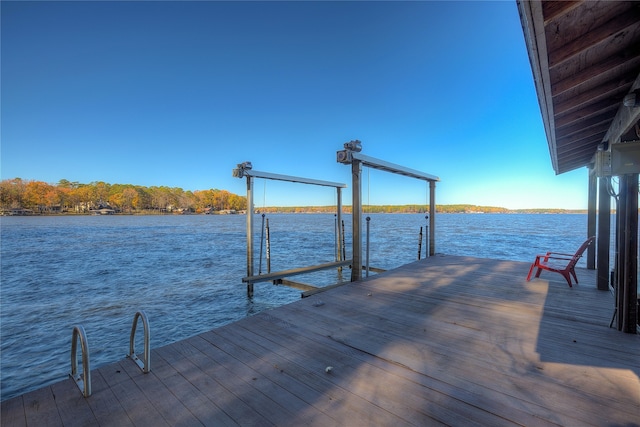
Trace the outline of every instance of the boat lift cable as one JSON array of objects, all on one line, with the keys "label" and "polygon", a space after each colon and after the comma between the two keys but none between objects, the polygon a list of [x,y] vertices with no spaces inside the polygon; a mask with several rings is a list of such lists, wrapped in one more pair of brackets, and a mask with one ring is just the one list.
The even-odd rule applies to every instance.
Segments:
[{"label": "boat lift cable", "polygon": [[[425,228],[425,233],[424,238],[426,243],[425,248],[425,258],[429,258],[429,244],[430,240],[429,231],[429,216],[428,214],[424,216],[426,221]],[[425,207],[429,205],[429,209],[431,208],[430,203],[427,197],[427,195],[429,192],[429,185],[430,184],[426,183],[425,196]]]},{"label": "boat lift cable", "polygon": [[264,185],[263,190],[263,205],[262,203],[263,210],[265,209],[266,205],[266,187],[267,181],[265,178],[263,181]]},{"label": "boat lift cable", "polygon": [[262,270],[262,258],[264,242],[265,232],[265,215],[264,211],[266,207],[266,187],[267,181],[265,178],[263,181],[264,185],[263,186],[263,200],[262,207],[263,211],[262,215],[261,234],[260,244],[259,259],[259,267],[258,274],[261,274]]}]

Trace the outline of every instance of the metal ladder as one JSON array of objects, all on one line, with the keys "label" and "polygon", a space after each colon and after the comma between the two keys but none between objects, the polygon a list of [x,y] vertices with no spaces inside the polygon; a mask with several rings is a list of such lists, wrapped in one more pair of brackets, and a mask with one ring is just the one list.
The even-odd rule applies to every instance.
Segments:
[{"label": "metal ladder", "polygon": [[[71,356],[71,371],[70,376],[79,388],[85,398],[91,396],[91,382],[90,359],[85,329],[79,325],[74,327],[72,335]],[[82,364],[83,372],[81,376],[78,372],[77,353],[77,343],[78,339],[80,340],[82,355]]]},{"label": "metal ladder", "polygon": [[[137,311],[134,317],[130,337],[130,350],[127,356],[133,360],[142,371],[144,373],[150,372],[150,335],[148,319],[144,311]],[[135,335],[139,317],[142,321],[144,332],[144,340],[143,361],[136,355],[135,348]]]},{"label": "metal ladder", "polygon": [[[92,394],[91,383],[90,356],[87,338],[84,328],[80,325],[76,325],[73,329],[71,347],[71,369],[70,376],[74,381],[86,399]],[[127,357],[133,360],[136,364],[145,374],[150,372],[150,332],[148,319],[144,311],[137,311],[134,317],[130,337],[130,350]],[[143,360],[136,355],[135,348],[135,336],[139,317],[142,320],[144,332],[144,341]],[[78,371],[78,358],[77,360],[78,339],[80,342],[82,357],[82,375]]]}]

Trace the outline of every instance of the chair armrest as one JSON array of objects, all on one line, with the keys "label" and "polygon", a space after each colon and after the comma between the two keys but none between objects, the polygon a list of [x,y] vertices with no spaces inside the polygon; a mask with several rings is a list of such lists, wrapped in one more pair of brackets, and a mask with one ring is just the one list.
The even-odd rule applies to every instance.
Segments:
[{"label": "chair armrest", "polygon": [[[540,254],[536,255],[536,258],[558,259],[562,259],[571,260],[573,257],[573,255],[564,254],[548,253],[546,254]],[[554,255],[565,255],[563,256],[552,256]]]},{"label": "chair armrest", "polygon": [[559,253],[555,252],[547,252],[547,255],[560,255],[565,256],[572,257],[576,254]]},{"label": "chair armrest", "polygon": [[571,260],[573,259],[572,255],[571,257],[563,257],[549,256],[544,257],[548,259],[565,260]]}]

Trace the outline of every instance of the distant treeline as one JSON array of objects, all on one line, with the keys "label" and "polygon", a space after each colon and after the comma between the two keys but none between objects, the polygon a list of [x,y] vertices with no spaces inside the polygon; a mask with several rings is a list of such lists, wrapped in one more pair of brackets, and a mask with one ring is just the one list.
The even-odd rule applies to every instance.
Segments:
[{"label": "distant treeline", "polygon": [[16,178],[0,181],[0,208],[4,211],[29,211],[35,213],[86,213],[101,209],[106,209],[114,212],[131,213],[170,212],[175,213],[186,212],[203,213],[217,211],[237,211],[246,209],[246,198],[224,190],[212,189],[208,190],[186,191],[180,188],[160,187],[148,187],[130,184],[111,184],[103,182],[95,182],[84,184],[63,179],[56,184],[50,184],[39,181]]},{"label": "distant treeline", "polygon": [[[245,211],[247,204],[246,198],[226,191],[217,189],[186,191],[181,188],[161,186],[146,187],[132,184],[111,184],[100,181],[84,184],[63,179],[56,184],[50,184],[39,181],[16,178],[0,181],[0,210],[6,213],[11,211],[25,213],[88,213],[101,209],[111,210],[115,213],[209,213],[224,211]],[[441,213],[583,213],[587,210],[540,209],[511,210],[499,207],[456,204],[454,205],[436,205],[436,212]],[[363,205],[363,213],[429,213],[429,205]],[[255,210],[265,213],[335,213],[336,206],[300,206],[296,207],[256,207]],[[343,213],[351,213],[351,205],[343,207]]]},{"label": "distant treeline", "polygon": [[[436,205],[436,213],[469,213],[473,214],[486,213],[537,213],[541,214],[556,213],[586,213],[586,210],[546,209],[531,209],[511,210],[503,207],[481,206],[466,204],[457,204],[453,205]],[[367,205],[363,206],[363,213],[429,213],[429,205],[411,205]],[[304,206],[300,207],[269,207],[255,208],[262,213],[333,213],[337,210],[335,206]],[[343,213],[352,213],[351,206],[343,206]]]}]

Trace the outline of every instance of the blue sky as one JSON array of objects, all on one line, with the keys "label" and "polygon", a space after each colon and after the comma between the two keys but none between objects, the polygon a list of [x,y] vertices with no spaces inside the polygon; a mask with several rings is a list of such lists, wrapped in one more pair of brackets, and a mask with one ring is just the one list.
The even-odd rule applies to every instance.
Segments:
[{"label": "blue sky", "polygon": [[[222,189],[245,195],[245,181],[232,177],[232,168],[244,161],[251,161],[255,170],[350,183],[350,167],[336,163],[336,153],[347,140],[361,139],[364,154],[439,176],[437,204],[463,203],[520,208],[587,208],[587,172],[585,168],[558,176],[553,172],[515,1],[495,2],[1,2],[1,179],[18,177],[55,183],[62,179],[87,183],[94,181],[177,187],[187,190]],[[364,204],[427,203],[426,183],[371,170],[364,170]],[[334,190],[303,185],[256,180],[256,205],[335,204]],[[346,190],[343,203],[350,204],[350,190]]]}]

